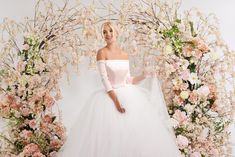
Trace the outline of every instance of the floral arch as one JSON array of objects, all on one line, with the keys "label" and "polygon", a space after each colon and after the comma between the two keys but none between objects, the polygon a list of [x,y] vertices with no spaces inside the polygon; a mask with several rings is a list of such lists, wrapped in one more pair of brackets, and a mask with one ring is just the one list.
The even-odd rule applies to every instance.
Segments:
[{"label": "floral arch", "polygon": [[229,141],[230,133],[227,127],[233,122],[235,69],[233,64],[235,60],[235,55],[223,41],[219,31],[216,17],[213,14],[206,16],[196,9],[179,13],[180,2],[168,2],[143,0],[139,1],[127,1],[118,9],[111,3],[107,6],[100,4],[107,15],[99,16],[98,9],[95,4],[85,7],[81,3],[71,8],[66,0],[60,7],[49,0],[39,0],[35,7],[35,14],[33,18],[27,18],[19,24],[7,18],[0,26],[2,34],[1,38],[0,87],[1,94],[0,109],[0,115],[7,125],[4,131],[0,134],[1,140],[0,154],[12,156],[31,156],[35,155],[48,156],[55,156],[66,140],[66,130],[61,121],[61,116],[52,111],[57,101],[61,99],[60,88],[58,82],[68,65],[78,65],[80,60],[81,56],[89,56],[92,68],[95,64],[96,50],[101,47],[100,22],[107,20],[115,21],[118,25],[122,35],[119,39],[122,47],[128,51],[133,59],[133,69],[137,72],[144,68],[146,70],[153,69],[161,80],[172,124],[174,128],[180,150],[186,156],[199,157],[231,155],[231,146]]}]

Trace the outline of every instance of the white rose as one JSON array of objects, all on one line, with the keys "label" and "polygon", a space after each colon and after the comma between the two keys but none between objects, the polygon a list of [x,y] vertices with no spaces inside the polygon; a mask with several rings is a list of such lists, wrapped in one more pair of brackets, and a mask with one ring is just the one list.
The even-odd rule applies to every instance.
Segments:
[{"label": "white rose", "polygon": [[180,97],[183,99],[187,99],[189,96],[189,92],[187,91],[183,91],[180,93]]},{"label": "white rose", "polygon": [[173,53],[173,49],[172,46],[168,45],[167,45],[164,50],[166,54],[172,54]]}]

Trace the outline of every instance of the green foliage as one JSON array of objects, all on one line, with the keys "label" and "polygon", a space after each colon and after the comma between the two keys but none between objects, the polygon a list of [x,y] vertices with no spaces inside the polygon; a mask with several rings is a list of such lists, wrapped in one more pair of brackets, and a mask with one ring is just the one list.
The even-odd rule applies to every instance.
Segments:
[{"label": "green foliage", "polygon": [[[171,43],[171,44],[176,55],[179,55],[182,51],[183,45],[184,45],[183,41],[179,38],[180,31],[177,25],[173,25],[170,29],[167,29],[162,32],[163,36],[163,38],[167,38],[170,39]],[[180,19],[177,19],[176,22],[179,23],[181,22]]]}]

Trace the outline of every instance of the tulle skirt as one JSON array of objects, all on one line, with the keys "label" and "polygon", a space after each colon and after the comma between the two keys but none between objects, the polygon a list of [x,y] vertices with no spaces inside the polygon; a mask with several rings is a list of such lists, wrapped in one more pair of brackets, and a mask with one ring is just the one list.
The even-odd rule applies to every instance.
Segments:
[{"label": "tulle skirt", "polygon": [[125,109],[126,113],[119,113],[111,99],[106,92],[102,89],[97,90],[92,93],[89,98],[83,106],[80,113],[69,134],[67,141],[59,154],[60,157],[177,157],[181,156],[175,142],[175,138],[172,130],[167,127],[160,116],[161,114],[157,106],[159,103],[163,103],[163,100],[157,100],[151,101],[149,91],[143,88],[135,85],[126,85],[114,90],[121,104]]}]

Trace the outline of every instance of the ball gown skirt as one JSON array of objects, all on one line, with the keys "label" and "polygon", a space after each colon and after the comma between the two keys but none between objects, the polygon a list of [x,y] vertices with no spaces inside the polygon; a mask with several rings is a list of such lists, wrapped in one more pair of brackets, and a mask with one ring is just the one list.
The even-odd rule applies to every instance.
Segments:
[{"label": "ball gown skirt", "polygon": [[165,105],[163,99],[160,95],[162,93],[154,93],[159,95],[154,99],[151,99],[150,92],[145,88],[135,85],[128,84],[114,89],[119,101],[126,111],[125,113],[119,113],[116,108],[113,102],[104,89],[99,89],[93,92],[82,108],[80,113],[69,134],[65,145],[59,154],[60,157],[181,157],[180,152],[177,148],[174,135],[171,128],[167,127],[163,118],[159,115],[162,115],[162,110],[158,110],[160,105]]}]

